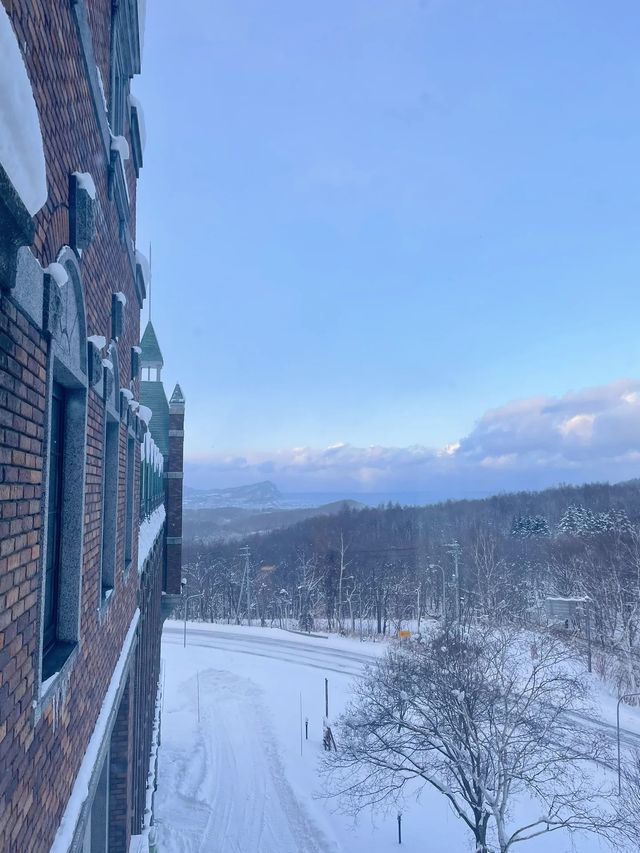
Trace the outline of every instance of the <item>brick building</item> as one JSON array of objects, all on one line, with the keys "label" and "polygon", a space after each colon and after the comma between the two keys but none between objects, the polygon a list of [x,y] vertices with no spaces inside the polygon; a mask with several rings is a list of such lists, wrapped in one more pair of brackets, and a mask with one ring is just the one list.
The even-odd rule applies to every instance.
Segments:
[{"label": "brick building", "polygon": [[154,418],[165,419],[165,411],[141,400],[140,316],[148,279],[146,259],[135,249],[136,183],[143,161],[142,112],[129,83],[140,70],[144,1],[135,0],[0,0],[0,425],[0,850],[6,853],[129,851],[132,835],[144,837],[151,821],[153,763],[159,720],[157,705],[163,594],[180,592],[181,474],[184,404],[181,392],[168,406],[166,454],[154,439]]}]

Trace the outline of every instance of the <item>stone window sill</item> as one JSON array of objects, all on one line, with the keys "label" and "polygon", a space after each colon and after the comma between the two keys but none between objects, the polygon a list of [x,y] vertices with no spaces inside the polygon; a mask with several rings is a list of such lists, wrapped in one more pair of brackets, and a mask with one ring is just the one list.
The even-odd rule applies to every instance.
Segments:
[{"label": "stone window sill", "polygon": [[37,723],[46,708],[53,700],[54,696],[65,692],[78,650],[78,643],[58,643],[44,658],[42,664],[42,680],[39,691],[38,699],[33,701],[33,706],[35,713],[35,722]]},{"label": "stone window sill", "polygon": [[110,603],[114,597],[114,593],[115,591],[113,587],[103,587],[100,602],[98,609],[99,621],[102,622],[105,618],[109,608]]}]

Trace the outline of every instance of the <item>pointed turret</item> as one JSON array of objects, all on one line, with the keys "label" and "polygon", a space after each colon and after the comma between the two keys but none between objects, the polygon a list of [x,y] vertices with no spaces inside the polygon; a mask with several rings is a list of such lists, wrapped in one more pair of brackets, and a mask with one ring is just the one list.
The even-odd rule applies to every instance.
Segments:
[{"label": "pointed turret", "polygon": [[169,451],[169,406],[163,384],[161,380],[161,369],[164,363],[155,330],[150,320],[147,325],[140,344],[141,352],[140,359],[141,371],[140,394],[140,402],[151,410],[153,414],[149,427],[151,435],[164,457],[164,466],[167,471]]},{"label": "pointed turret", "polygon": [[181,388],[179,384],[176,384],[169,403],[171,409],[178,406],[182,406],[184,409],[185,401],[184,396]]},{"label": "pointed turret", "polygon": [[[160,381],[161,377],[161,370],[164,364],[163,358],[155,331],[155,330],[150,320],[146,327],[140,344],[141,350],[141,367],[148,370],[148,374],[146,378],[150,380]],[[150,375],[153,368],[156,372],[155,377]]]}]

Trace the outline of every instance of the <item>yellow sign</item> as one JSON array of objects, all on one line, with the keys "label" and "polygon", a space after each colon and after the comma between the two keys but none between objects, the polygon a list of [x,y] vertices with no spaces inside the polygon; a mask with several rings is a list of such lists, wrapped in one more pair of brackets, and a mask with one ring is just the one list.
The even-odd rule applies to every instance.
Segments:
[{"label": "yellow sign", "polygon": [[411,636],[411,631],[409,630],[400,630],[397,635],[401,638],[407,638]]}]

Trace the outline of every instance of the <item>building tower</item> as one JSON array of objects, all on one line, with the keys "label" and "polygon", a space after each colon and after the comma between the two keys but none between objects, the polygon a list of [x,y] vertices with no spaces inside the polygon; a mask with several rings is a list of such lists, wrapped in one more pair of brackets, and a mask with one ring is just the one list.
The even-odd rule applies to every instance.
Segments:
[{"label": "building tower", "polygon": [[168,467],[166,473],[166,501],[167,523],[166,548],[166,593],[177,595],[180,591],[182,559],[182,514],[183,492],[183,456],[185,399],[179,384],[176,384],[169,402],[168,459]]},{"label": "building tower", "polygon": [[[149,425],[149,430],[164,459],[166,527],[166,554],[163,589],[168,596],[179,595],[181,590],[182,532],[183,459],[185,401],[180,385],[176,386],[168,403],[161,375],[164,361],[153,325],[149,320],[141,341],[141,368],[140,403],[151,410],[152,416]],[[167,597],[163,603],[169,607],[174,603]]]},{"label": "building tower", "polygon": [[151,410],[152,416],[149,426],[149,430],[153,439],[164,457],[164,471],[168,471],[169,440],[169,408],[161,375],[164,362],[155,331],[150,320],[146,327],[140,345],[141,349],[140,364],[141,368],[140,403]]}]

